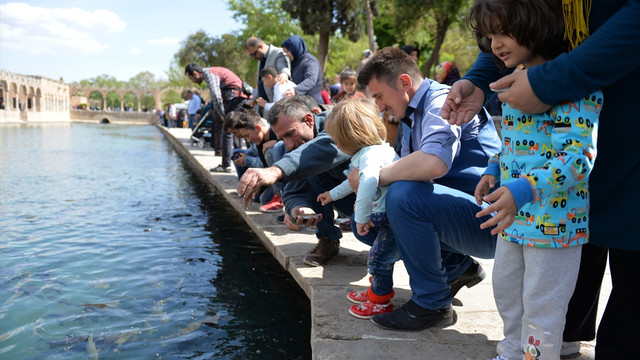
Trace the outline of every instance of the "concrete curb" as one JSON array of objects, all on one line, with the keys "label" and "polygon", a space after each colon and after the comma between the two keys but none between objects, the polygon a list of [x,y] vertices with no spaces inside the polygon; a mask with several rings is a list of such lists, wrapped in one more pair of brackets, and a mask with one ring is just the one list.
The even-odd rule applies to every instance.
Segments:
[{"label": "concrete curb", "polygon": [[[495,349],[496,343],[502,339],[502,323],[494,302],[491,281],[492,260],[477,259],[488,275],[484,281],[471,289],[463,288],[454,300],[454,308],[457,314],[457,323],[444,329],[430,329],[415,333],[394,332],[382,329],[367,320],[358,319],[348,314],[348,309],[352,304],[345,298],[349,290],[368,288],[367,260],[368,246],[357,241],[351,233],[344,231],[339,255],[325,267],[309,267],[302,263],[303,256],[316,244],[315,235],[309,231],[293,232],[275,221],[276,214],[260,213],[256,204],[244,210],[241,199],[233,196],[237,185],[236,173],[210,173],[209,169],[219,165],[221,158],[213,155],[211,149],[192,148],[189,143],[190,129],[168,129],[158,126],[180,156],[217,192],[223,195],[234,209],[239,213],[281,265],[290,273],[310,299],[311,309],[311,342],[313,359],[437,359],[441,360],[480,359],[490,359],[496,356]],[[408,276],[401,260],[396,264],[394,272],[394,287],[397,294],[392,301],[395,306],[402,306],[411,296]],[[594,359],[594,341],[582,343],[581,355],[572,358],[582,360]],[[608,269],[604,280],[599,310],[601,314],[604,309],[611,287]]]}]

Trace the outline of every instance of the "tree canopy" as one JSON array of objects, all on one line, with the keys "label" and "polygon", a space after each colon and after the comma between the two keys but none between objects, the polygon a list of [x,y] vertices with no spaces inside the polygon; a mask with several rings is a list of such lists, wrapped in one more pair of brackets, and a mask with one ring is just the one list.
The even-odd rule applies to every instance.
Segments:
[{"label": "tree canopy", "polygon": [[469,68],[478,52],[477,46],[469,34],[469,30],[460,25],[472,0],[395,0],[380,2],[364,0],[228,0],[227,5],[233,13],[233,18],[244,26],[241,30],[213,37],[201,29],[187,36],[181,43],[166,72],[167,79],[156,78],[151,72],[143,71],[124,83],[107,74],[80,81],[81,85],[112,88],[130,87],[146,89],[171,87],[182,88],[203,88],[193,83],[184,75],[184,67],[193,61],[204,67],[221,66],[229,68],[252,86],[257,86],[257,62],[248,56],[244,44],[249,37],[256,36],[271,44],[279,47],[286,38],[295,34],[303,36],[309,51],[318,58],[326,75],[331,78],[347,67],[356,68],[361,59],[363,50],[371,48],[366,29],[367,13],[373,18],[372,31],[376,49],[388,46],[414,45],[420,49],[420,64],[424,74],[429,77],[434,66],[443,60],[455,61],[462,74]]}]

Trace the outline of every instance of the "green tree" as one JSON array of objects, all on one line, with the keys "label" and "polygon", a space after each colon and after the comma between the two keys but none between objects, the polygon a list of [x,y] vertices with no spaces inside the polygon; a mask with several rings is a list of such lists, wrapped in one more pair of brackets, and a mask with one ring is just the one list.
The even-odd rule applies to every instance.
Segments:
[{"label": "green tree", "polygon": [[244,50],[240,38],[232,34],[224,34],[219,37],[212,37],[202,30],[199,30],[182,41],[179,50],[174,56],[175,69],[171,72],[170,81],[174,86],[178,82],[182,82],[177,79],[176,69],[182,69],[182,77],[186,79],[184,75],[184,69],[187,64],[191,63],[195,63],[203,67],[218,66],[226,67],[242,78],[244,78],[249,66],[249,59]]},{"label": "green tree", "polygon": [[158,88],[159,82],[155,78],[154,74],[148,71],[144,71],[139,73],[133,77],[129,79],[127,86],[132,87],[132,88],[148,90]]},{"label": "green tree", "polygon": [[123,84],[123,82],[119,81],[113,76],[106,74],[102,74],[88,80],[88,85],[95,87],[114,88],[120,88]]},{"label": "green tree", "polygon": [[253,60],[247,55],[244,44],[249,37],[255,36],[261,38],[265,43],[280,47],[281,43],[288,37],[294,34],[301,34],[302,32],[296,20],[292,19],[288,12],[282,9],[281,0],[229,0],[229,9],[234,13],[233,18],[240,23],[244,24],[245,26],[238,36],[240,43],[239,47],[242,53],[241,57],[245,58],[247,62],[247,67],[243,75],[245,81],[254,87],[257,86],[257,72],[258,62]]},{"label": "green tree", "polygon": [[132,108],[133,110],[137,110],[138,108],[138,100],[135,94],[131,92],[127,92],[123,97],[123,104],[125,108]]},{"label": "green tree", "polygon": [[304,0],[282,0],[282,8],[288,12],[292,17],[300,20],[300,26],[305,34],[312,35],[318,34],[318,38],[317,56],[321,66],[322,71],[325,72],[328,57],[330,37],[337,32],[342,36],[354,42],[360,39],[365,30],[364,21],[364,16],[366,5],[365,0],[316,0],[312,1]]},{"label": "green tree", "polygon": [[428,54],[429,56],[423,66],[423,74],[430,77],[432,68],[438,63],[440,55],[440,50],[445,38],[448,29],[454,23],[460,21],[469,3],[469,0],[394,0],[397,30],[401,34],[407,34],[401,37],[407,43],[413,43],[417,38],[421,49],[421,54]]},{"label": "green tree", "polygon": [[88,106],[91,107],[98,107],[102,108],[103,106],[103,98],[102,94],[98,91],[95,90],[91,92],[87,101],[88,101]]},{"label": "green tree", "polygon": [[459,24],[458,26],[454,26],[449,29],[441,48],[440,57],[437,63],[448,61],[454,62],[457,66],[461,75],[467,72],[468,70],[474,62],[479,52],[478,46],[469,29],[463,24]]},{"label": "green tree", "polygon": [[115,108],[119,108],[121,105],[121,101],[120,96],[117,92],[113,91],[107,93],[106,100],[106,106],[108,107]]}]

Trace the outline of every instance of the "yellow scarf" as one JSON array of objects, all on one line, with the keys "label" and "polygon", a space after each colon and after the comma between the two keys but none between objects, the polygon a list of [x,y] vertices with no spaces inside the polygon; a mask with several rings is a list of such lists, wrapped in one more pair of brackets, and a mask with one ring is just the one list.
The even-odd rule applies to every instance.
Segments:
[{"label": "yellow scarf", "polygon": [[588,20],[591,8],[591,0],[562,0],[563,13],[565,24],[565,31],[564,38],[568,40],[570,44],[570,49],[573,49],[585,40],[589,35],[589,31]]}]

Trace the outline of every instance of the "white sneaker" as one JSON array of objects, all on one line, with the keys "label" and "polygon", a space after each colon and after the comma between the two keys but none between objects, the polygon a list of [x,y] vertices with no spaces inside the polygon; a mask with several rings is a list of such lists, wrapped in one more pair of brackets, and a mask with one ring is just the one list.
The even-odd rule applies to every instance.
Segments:
[{"label": "white sneaker", "polygon": [[580,350],[581,346],[581,342],[580,341],[576,341],[574,342],[563,342],[561,347],[560,356],[563,357],[574,355],[578,354]]}]

